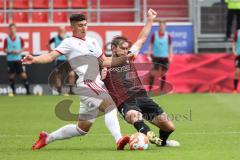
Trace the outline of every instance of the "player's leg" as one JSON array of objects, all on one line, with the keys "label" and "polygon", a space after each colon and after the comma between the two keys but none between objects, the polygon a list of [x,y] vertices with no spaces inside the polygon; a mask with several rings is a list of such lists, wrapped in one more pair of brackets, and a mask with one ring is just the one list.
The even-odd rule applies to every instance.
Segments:
[{"label": "player's leg", "polygon": [[68,80],[69,82],[69,94],[73,94],[72,95],[74,94],[73,89],[74,84],[75,86],[75,72],[73,71],[72,70],[69,74]]},{"label": "player's leg", "polygon": [[237,92],[238,85],[240,72],[240,68],[236,68],[236,69],[234,77],[234,92]]},{"label": "player's leg", "polygon": [[234,76],[234,83],[233,81],[234,85],[234,93],[237,93],[238,84],[239,80],[240,72],[240,56],[237,56],[235,62],[236,65],[235,66],[236,68]]},{"label": "player's leg", "polygon": [[20,77],[22,80],[22,82],[27,92],[25,93],[28,95],[30,95],[29,83],[26,71],[26,68],[23,64],[22,66],[22,62],[18,61],[19,62],[15,62],[15,65],[16,73],[21,76]]},{"label": "player's leg", "polygon": [[160,66],[159,67],[158,60],[157,58],[153,58],[153,62],[152,66],[153,64],[151,71],[150,70],[149,81],[149,91],[152,90],[152,85],[153,87],[155,77],[158,71]]},{"label": "player's leg", "polygon": [[147,135],[147,131],[148,133],[150,130],[149,126],[146,125],[143,120],[142,116],[141,109],[137,107],[136,101],[135,98],[131,98],[127,100],[118,107],[118,110],[120,113],[129,124],[132,124],[137,131],[143,133]]},{"label": "player's leg", "polygon": [[114,137],[115,141],[117,145],[117,149],[119,150],[123,150],[125,146],[129,141],[130,137],[128,136],[124,136],[122,137],[121,131],[119,123],[117,116],[117,108],[111,97],[108,95],[107,94],[106,99],[105,97],[100,105],[99,109],[103,112],[105,113],[105,124],[108,129],[113,137]]},{"label": "player's leg", "polygon": [[7,62],[8,66],[8,76],[10,84],[10,86],[12,90],[13,91],[8,93],[9,96],[13,96],[15,93],[16,95],[15,90],[15,76],[16,70],[15,72],[14,62],[13,61],[9,61]]},{"label": "player's leg", "polygon": [[47,132],[41,131],[39,137],[39,138],[35,144],[32,147],[33,150],[40,149],[48,144],[57,140],[62,140],[67,139],[78,136],[82,136],[86,135],[92,124],[91,122],[85,121],[78,121],[78,124],[69,124],[64,126],[49,134]]},{"label": "player's leg", "polygon": [[160,79],[161,77],[160,84],[160,88],[159,88],[161,93],[165,92],[163,91],[166,81],[166,73],[168,69],[168,59],[163,59],[161,63],[160,61]]},{"label": "player's leg", "polygon": [[167,140],[170,135],[175,129],[175,127],[172,121],[167,118],[167,115],[159,105],[154,102],[154,101],[147,97],[143,97],[145,98],[139,98],[138,101],[139,106],[142,111],[142,112],[144,115],[144,119],[148,120],[148,121],[156,126],[160,129],[159,132],[159,137],[162,141],[161,145],[164,146],[168,143],[166,142],[168,142],[172,143],[167,145],[171,146],[178,146],[179,144],[178,142],[171,140],[173,141],[167,141]]},{"label": "player's leg", "polygon": [[151,143],[156,143],[154,144],[160,145],[161,144],[161,140],[156,136],[154,132],[150,131],[150,129],[148,125],[144,122],[143,117],[141,111],[141,109],[137,107],[136,100],[134,99],[130,99],[126,101],[123,104],[118,107],[118,110],[120,113],[128,123],[132,124],[137,131],[142,133],[146,135],[149,139]]},{"label": "player's leg", "polygon": [[67,139],[78,136],[82,136],[86,135],[94,122],[96,117],[98,113],[98,109],[93,109],[95,110],[88,111],[88,106],[82,103],[81,104],[81,105],[78,122],[77,124],[68,124],[48,134],[48,133],[43,131],[41,132],[40,133],[39,138],[35,144],[32,147],[33,150],[42,148],[43,147],[50,143],[51,143],[57,140],[62,140]]},{"label": "player's leg", "polygon": [[165,144],[166,146],[167,140],[171,134],[175,129],[175,127],[173,123],[170,119],[168,119],[167,115],[164,111],[162,114],[158,115],[153,118],[152,123],[159,128],[160,128],[159,132],[159,136],[162,141],[162,145],[164,146]]},{"label": "player's leg", "polygon": [[12,93],[9,93],[9,96],[12,96],[16,94],[15,89],[15,73],[9,73],[9,78],[10,86],[12,90]]},{"label": "player's leg", "polygon": [[59,71],[57,71],[55,77],[55,86],[59,95],[63,94],[62,93],[62,87],[61,74],[60,75]]}]

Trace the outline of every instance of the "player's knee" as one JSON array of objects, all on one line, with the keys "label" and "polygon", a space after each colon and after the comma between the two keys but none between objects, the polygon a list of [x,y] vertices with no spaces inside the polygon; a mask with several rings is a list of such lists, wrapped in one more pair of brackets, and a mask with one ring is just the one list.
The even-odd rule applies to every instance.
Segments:
[{"label": "player's knee", "polygon": [[100,105],[99,110],[106,113],[107,112],[108,112],[116,108],[116,106],[111,97],[109,95],[108,97],[104,99]]},{"label": "player's knee", "polygon": [[174,132],[175,129],[175,125],[172,123],[170,123],[170,125],[169,123],[167,127],[168,131],[169,132]]},{"label": "player's knee", "polygon": [[131,110],[127,112],[125,118],[128,123],[133,124],[138,121],[141,120],[142,120],[142,115],[139,111],[133,110]]},{"label": "player's knee", "polygon": [[77,125],[78,129],[82,131],[84,132],[82,133],[88,134],[86,133],[90,130],[92,123],[87,121],[79,121]]},{"label": "player's knee", "polygon": [[69,76],[74,77],[75,75],[75,74],[72,70],[69,74]]},{"label": "player's knee", "polygon": [[27,76],[25,72],[22,72],[20,75],[21,79],[27,79]]}]

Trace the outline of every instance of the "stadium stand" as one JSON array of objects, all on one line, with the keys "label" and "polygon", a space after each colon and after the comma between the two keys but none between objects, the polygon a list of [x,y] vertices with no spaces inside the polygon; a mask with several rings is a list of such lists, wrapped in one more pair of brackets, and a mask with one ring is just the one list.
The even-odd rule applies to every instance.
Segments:
[{"label": "stadium stand", "polygon": [[2,12],[0,12],[0,23],[3,23],[4,21],[4,13]]},{"label": "stadium stand", "polygon": [[88,6],[87,1],[88,0],[72,0],[71,7],[74,8],[87,8],[87,4]]},{"label": "stadium stand", "polygon": [[54,22],[59,23],[63,23],[68,22],[68,13],[66,12],[54,12],[53,19]]},{"label": "stadium stand", "polygon": [[28,17],[29,19],[29,13],[27,12],[14,12],[12,15],[12,21],[15,23],[28,23],[29,21]]},{"label": "stadium stand", "polygon": [[148,0],[148,7],[151,8],[152,8],[158,12],[159,16],[159,17],[168,18],[175,18],[173,19],[180,18],[185,18],[187,19],[189,17],[188,12],[188,0]]},{"label": "stadium stand", "polygon": [[48,23],[48,13],[46,12],[33,12],[32,15],[32,22],[35,23]]},{"label": "stadium stand", "polygon": [[[25,0],[11,0],[13,1],[6,0],[7,8],[6,12],[10,12],[8,9],[19,9],[23,12],[27,12],[34,15],[39,14],[40,17],[35,18],[31,21],[25,19],[27,18],[20,18],[20,20],[14,19],[14,21],[24,23],[30,23],[32,22],[37,23],[41,23],[62,22],[60,23],[68,22],[68,20],[65,13],[60,14],[59,12],[77,13],[84,13],[84,10],[77,11],[77,9],[90,9],[88,13],[91,22],[139,22],[143,20],[143,14],[144,10],[142,6],[144,1],[142,0],[137,1],[131,0],[132,1],[126,0],[117,1],[109,0],[103,0],[99,1],[99,7],[98,4],[98,0],[50,0],[52,1],[44,0],[31,0],[33,1]],[[159,17],[165,18],[179,19],[189,19],[188,10],[188,0],[152,0],[147,0],[147,8],[152,8],[158,11]],[[24,14],[17,13],[21,15],[15,14],[15,17],[31,17]],[[49,13],[48,18],[51,20],[46,20],[46,17],[44,13],[41,14],[36,12],[44,12]],[[0,8],[3,8],[3,4],[4,3],[0,3]],[[29,9],[33,9],[33,11],[29,11]],[[99,8],[99,12],[95,10]],[[141,18],[138,18],[140,14]],[[2,2],[5,0],[0,0]],[[96,9],[92,11],[91,9]],[[11,17],[9,17],[11,22]],[[35,10],[40,9],[42,10]],[[53,18],[53,20],[50,19]]]},{"label": "stadium stand", "polygon": [[49,6],[49,1],[47,0],[33,0],[33,8],[38,9],[47,9]]},{"label": "stadium stand", "polygon": [[13,0],[13,8],[16,9],[28,9],[29,7],[29,0]]},{"label": "stadium stand", "polygon": [[[4,7],[4,1],[2,0],[0,0],[0,9],[3,9]],[[9,8],[9,0],[7,0],[6,3],[6,8]]]},{"label": "stadium stand", "polygon": [[64,0],[53,0],[53,8],[57,8],[55,9],[60,8],[68,8],[69,6],[68,5],[68,1]]}]

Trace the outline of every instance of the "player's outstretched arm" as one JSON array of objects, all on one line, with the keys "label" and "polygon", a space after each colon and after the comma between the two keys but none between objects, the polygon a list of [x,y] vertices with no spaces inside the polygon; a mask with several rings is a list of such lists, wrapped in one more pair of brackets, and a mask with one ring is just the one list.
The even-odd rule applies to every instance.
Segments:
[{"label": "player's outstretched arm", "polygon": [[147,15],[147,21],[145,25],[139,34],[137,40],[133,45],[135,50],[140,50],[144,44],[147,39],[148,36],[151,30],[154,18],[157,16],[157,12],[152,9],[149,9]]},{"label": "player's outstretched arm", "polygon": [[102,68],[107,67],[107,68],[112,67],[114,67],[120,65],[125,62],[126,62],[126,60],[133,58],[129,55],[123,55],[119,57],[107,57],[104,55],[103,55],[98,59],[99,61],[99,63]]},{"label": "player's outstretched arm", "polygon": [[50,53],[41,55],[39,56],[33,56],[29,54],[25,56],[22,60],[22,63],[25,64],[33,64],[35,63],[40,64],[49,63],[55,60],[60,54],[59,52],[55,51],[51,51]]}]

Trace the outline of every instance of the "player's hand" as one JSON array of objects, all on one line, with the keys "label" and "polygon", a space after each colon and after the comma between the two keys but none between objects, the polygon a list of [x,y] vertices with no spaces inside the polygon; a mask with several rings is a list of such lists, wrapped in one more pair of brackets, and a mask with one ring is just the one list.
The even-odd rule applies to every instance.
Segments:
[{"label": "player's hand", "polygon": [[131,53],[127,54],[128,61],[129,60],[134,60],[137,56],[137,54]]},{"label": "player's hand", "polygon": [[36,63],[36,61],[35,57],[29,54],[25,56],[21,61],[23,64],[27,64],[27,65],[31,64]]},{"label": "player's hand", "polygon": [[101,71],[101,80],[104,80],[106,78],[107,74],[107,68],[103,68]]},{"label": "player's hand", "polygon": [[153,19],[156,18],[157,14],[158,13],[154,10],[150,8],[148,11],[147,15],[149,19]]}]

